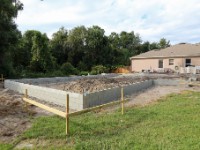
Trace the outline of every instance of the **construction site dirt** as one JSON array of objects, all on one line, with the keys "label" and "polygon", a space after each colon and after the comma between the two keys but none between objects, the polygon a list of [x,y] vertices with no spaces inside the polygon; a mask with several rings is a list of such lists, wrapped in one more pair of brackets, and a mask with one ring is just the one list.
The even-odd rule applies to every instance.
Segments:
[{"label": "construction site dirt", "polygon": [[44,115],[48,115],[49,113],[37,108],[33,106],[31,106],[29,107],[29,111],[26,111],[24,105],[25,105],[23,101],[22,100],[22,95],[16,92],[11,91],[3,88],[3,84],[1,82],[0,85],[0,142],[4,142],[4,143],[13,141],[13,140],[21,134],[27,129],[30,127],[31,127],[31,117],[32,116],[36,117],[39,116]]},{"label": "construction site dirt", "polygon": [[61,90],[73,92],[78,93],[84,93],[84,91],[91,92],[96,92],[107,89],[117,87],[126,86],[132,84],[136,82],[140,82],[145,80],[152,79],[162,78],[166,79],[181,78],[189,78],[185,75],[186,76],[178,75],[173,75],[157,74],[159,75],[152,74],[150,75],[148,74],[140,76],[141,75],[135,76],[132,75],[132,74],[129,74],[125,75],[121,75],[114,77],[111,78],[109,77],[104,76],[106,77],[97,78],[99,77],[88,78],[87,76],[77,80],[71,81],[64,83],[58,83],[44,84],[40,86],[43,86]]},{"label": "construction site dirt", "polygon": [[[46,115],[50,115],[52,114],[34,106],[30,106],[28,113],[24,108],[24,103],[22,99],[22,95],[16,92],[11,91],[3,88],[3,84],[0,82],[0,142],[9,142],[13,140],[20,135],[27,129],[31,127],[31,118]],[[160,78],[158,77],[167,78],[183,78],[180,76],[174,75],[170,77],[166,75],[153,76],[145,77],[147,76],[138,77],[134,77],[131,75],[121,75],[115,78],[102,78],[98,79],[94,78],[90,79],[84,78],[82,79],[61,84],[56,84],[42,85],[45,86],[66,90],[71,90],[79,93],[83,92],[83,89],[93,92],[97,90],[109,88],[117,86],[122,86],[130,84],[151,78]],[[156,101],[161,97],[171,93],[179,93],[185,90],[200,91],[200,87],[189,87],[184,85],[182,86],[171,86],[153,87],[146,90],[142,91],[129,96],[130,101],[124,105],[127,107],[131,107],[135,105],[141,105],[143,106]],[[103,109],[107,111],[111,111],[115,109],[115,107],[111,107],[113,108],[109,108]],[[184,78],[189,78],[188,76],[184,76]],[[48,104],[53,107],[53,104]],[[30,117],[29,113],[33,114]]]}]

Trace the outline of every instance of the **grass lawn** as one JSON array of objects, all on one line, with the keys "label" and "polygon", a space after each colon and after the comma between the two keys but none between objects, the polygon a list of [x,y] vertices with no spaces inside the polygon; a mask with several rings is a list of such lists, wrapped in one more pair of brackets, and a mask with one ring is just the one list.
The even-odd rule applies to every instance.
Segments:
[{"label": "grass lawn", "polygon": [[41,117],[33,120],[33,124],[32,128],[25,132],[22,136],[23,141],[32,143],[35,145],[35,149],[83,149],[87,150],[92,149],[98,150],[106,149],[110,150],[123,149],[141,149],[143,150],[150,149],[154,150],[159,149],[178,149],[182,150],[195,149],[200,150],[200,93],[196,92],[184,92],[181,94],[173,94],[163,98],[158,102],[149,105],[145,107],[140,107],[126,108],[123,116],[120,111],[121,110],[110,113],[96,113],[92,112],[70,118],[70,136],[66,138],[65,133],[65,120],[59,117]]}]

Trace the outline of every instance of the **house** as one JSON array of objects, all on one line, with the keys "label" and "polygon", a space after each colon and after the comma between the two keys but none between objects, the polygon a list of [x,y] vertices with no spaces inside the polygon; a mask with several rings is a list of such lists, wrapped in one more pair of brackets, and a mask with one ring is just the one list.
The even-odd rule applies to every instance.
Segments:
[{"label": "house", "polygon": [[170,71],[181,70],[179,69],[183,67],[194,66],[200,66],[200,44],[190,44],[182,43],[172,46],[168,47],[164,49],[156,50],[152,50],[145,53],[143,53],[139,55],[131,57],[131,71],[133,72],[152,71],[152,72],[162,70],[172,70]]}]

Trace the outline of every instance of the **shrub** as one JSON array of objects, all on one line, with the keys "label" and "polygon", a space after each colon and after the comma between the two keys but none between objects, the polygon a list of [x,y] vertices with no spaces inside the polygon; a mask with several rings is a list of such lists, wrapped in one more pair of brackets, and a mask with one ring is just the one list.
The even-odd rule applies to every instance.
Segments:
[{"label": "shrub", "polygon": [[71,63],[67,62],[68,63],[64,63],[61,67],[62,74],[63,73],[66,75],[77,75],[78,73],[78,71]]},{"label": "shrub", "polygon": [[84,76],[88,75],[88,72],[86,71],[82,71],[81,70],[80,75],[86,75]]},{"label": "shrub", "polygon": [[92,74],[95,75],[93,74],[98,74],[102,73],[107,72],[108,69],[104,66],[102,65],[99,65],[92,67],[91,75]]}]

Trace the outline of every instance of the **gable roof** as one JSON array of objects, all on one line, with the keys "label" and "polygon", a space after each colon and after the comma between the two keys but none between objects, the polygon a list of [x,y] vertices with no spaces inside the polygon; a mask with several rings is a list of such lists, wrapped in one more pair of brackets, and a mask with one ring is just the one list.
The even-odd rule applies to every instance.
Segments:
[{"label": "gable roof", "polygon": [[176,44],[178,45],[171,46],[167,48],[158,50],[152,50],[145,53],[143,53],[139,55],[131,57],[130,59],[134,59],[151,58],[161,58],[172,57],[170,58],[175,57],[185,57],[196,56],[200,56],[200,44]]}]

